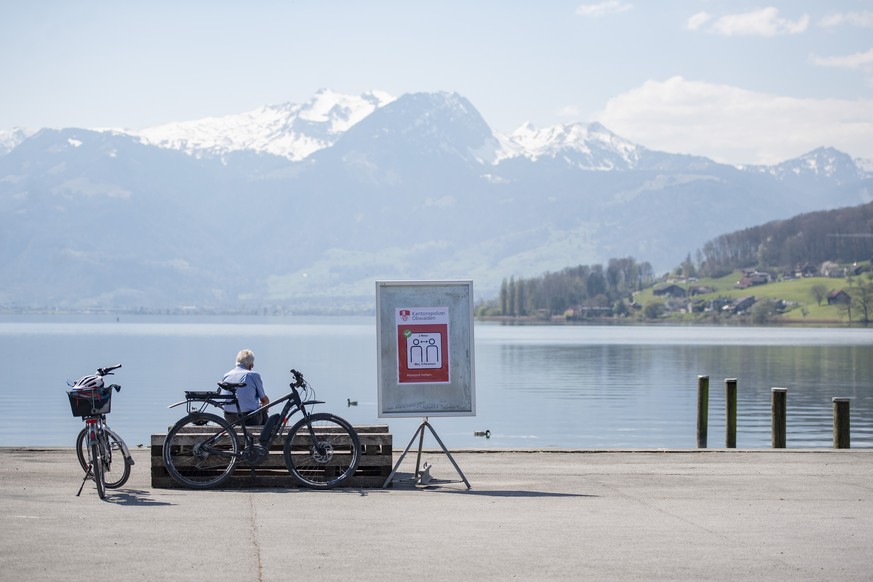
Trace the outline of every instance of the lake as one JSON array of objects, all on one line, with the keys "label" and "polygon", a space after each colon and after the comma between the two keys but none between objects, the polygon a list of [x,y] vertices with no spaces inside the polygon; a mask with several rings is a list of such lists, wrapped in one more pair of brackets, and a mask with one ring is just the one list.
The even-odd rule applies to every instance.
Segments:
[{"label": "lake", "polygon": [[[709,448],[725,447],[724,380],[738,379],[738,448],[769,448],[771,436],[770,399],[772,386],[788,388],[788,448],[833,446],[833,397],[850,397],[852,448],[873,447],[873,331],[867,329],[668,326],[574,326],[475,324],[476,417],[431,417],[431,424],[448,448],[695,448],[698,375],[710,376]],[[0,390],[0,446],[72,446],[82,420],[71,417],[65,383],[109,364],[124,364],[110,380],[123,386],[114,397],[110,422],[130,445],[148,444],[152,433],[165,431],[185,410],[166,406],[183,399],[183,391],[213,389],[242,347],[256,353],[255,370],[262,374],[268,394],[275,398],[286,393],[292,367],[302,371],[325,403],[316,410],[335,412],[356,424],[389,424],[397,450],[407,446],[422,418],[378,418],[377,401],[376,336],[374,317],[262,317],[91,315],[27,316],[0,316],[0,348],[6,356],[4,389]],[[425,447],[437,446],[428,432]],[[473,435],[488,430],[491,438]]]}]

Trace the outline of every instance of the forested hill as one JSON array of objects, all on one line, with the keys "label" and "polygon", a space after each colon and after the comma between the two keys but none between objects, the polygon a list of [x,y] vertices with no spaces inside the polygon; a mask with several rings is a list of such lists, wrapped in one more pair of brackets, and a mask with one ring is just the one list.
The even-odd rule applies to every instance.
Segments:
[{"label": "forested hill", "polygon": [[[800,269],[818,272],[824,263],[848,264],[873,260],[873,202],[859,206],[808,213],[719,236],[697,251],[697,262],[692,261],[690,254],[684,263],[676,267],[674,274],[678,276],[720,278],[739,270],[754,268],[778,273],[793,273]],[[620,316],[628,313],[627,299],[634,293],[655,284],[658,279],[650,263],[629,257],[610,260],[607,265],[584,265],[569,267],[557,272],[547,272],[537,277],[504,279],[497,299],[480,305],[479,315],[529,316],[540,315],[554,316],[572,310],[575,316],[587,317]]]},{"label": "forested hill", "polygon": [[696,254],[696,272],[702,276],[718,277],[737,269],[752,268],[795,269],[804,265],[818,266],[825,262],[848,263],[873,259],[873,202],[859,206],[807,213],[785,220],[780,220],[722,235],[706,243]]}]

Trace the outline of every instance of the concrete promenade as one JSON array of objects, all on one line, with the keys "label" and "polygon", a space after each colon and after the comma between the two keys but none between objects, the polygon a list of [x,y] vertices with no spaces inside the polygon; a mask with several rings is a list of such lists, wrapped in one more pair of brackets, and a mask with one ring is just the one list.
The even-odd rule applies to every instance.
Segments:
[{"label": "concrete promenade", "polygon": [[[130,481],[101,502],[91,481],[76,498],[82,474],[72,449],[6,449],[0,450],[0,580],[74,580],[95,576],[107,580],[407,580],[411,581],[454,580],[873,580],[873,450],[780,450],[496,452],[453,451],[453,456],[473,487],[468,491],[442,452],[424,452],[438,485],[421,489],[403,481],[388,489],[350,489],[321,492],[297,489],[259,489],[198,491],[151,488],[149,450],[134,450],[136,463]],[[408,477],[415,463],[414,453],[405,460],[398,477]]]}]

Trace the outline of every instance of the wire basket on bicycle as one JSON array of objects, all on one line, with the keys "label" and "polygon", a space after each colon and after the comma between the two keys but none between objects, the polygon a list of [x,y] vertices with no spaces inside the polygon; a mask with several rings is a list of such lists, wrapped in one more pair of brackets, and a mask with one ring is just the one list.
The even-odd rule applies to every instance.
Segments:
[{"label": "wire basket on bicycle", "polygon": [[111,402],[112,386],[98,386],[77,388],[79,381],[73,389],[67,392],[69,399],[73,417],[81,417],[108,414],[111,410]]}]

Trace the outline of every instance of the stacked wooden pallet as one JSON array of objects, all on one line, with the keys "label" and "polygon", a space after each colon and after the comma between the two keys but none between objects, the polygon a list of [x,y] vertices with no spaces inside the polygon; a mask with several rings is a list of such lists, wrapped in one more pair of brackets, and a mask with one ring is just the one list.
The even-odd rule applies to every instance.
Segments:
[{"label": "stacked wooden pallet", "polygon": [[[345,483],[343,487],[358,487],[371,488],[382,487],[392,469],[392,436],[388,431],[388,425],[363,425],[355,427],[359,437],[362,451],[361,460],[354,476]],[[253,467],[244,461],[238,463],[232,476],[222,484],[222,488],[266,487],[298,487],[299,483],[290,475],[284,462],[283,449],[287,428],[280,436],[276,437],[269,448],[269,455]],[[168,473],[163,461],[162,450],[167,433],[151,435],[151,483],[154,488],[175,488],[179,486]],[[257,440],[259,427],[249,427]],[[209,427],[192,427],[190,430],[207,431]]]}]

